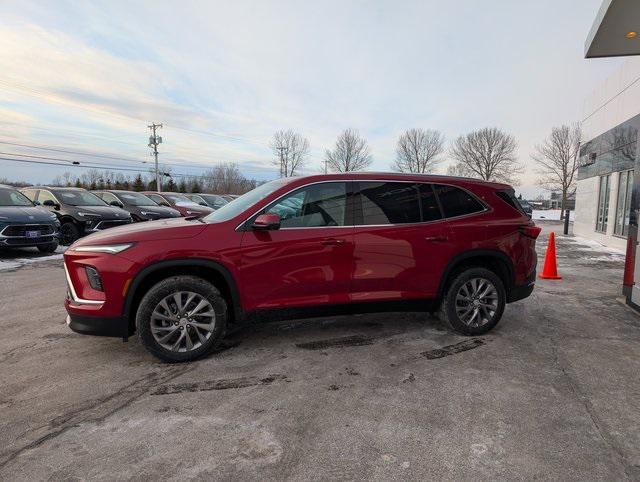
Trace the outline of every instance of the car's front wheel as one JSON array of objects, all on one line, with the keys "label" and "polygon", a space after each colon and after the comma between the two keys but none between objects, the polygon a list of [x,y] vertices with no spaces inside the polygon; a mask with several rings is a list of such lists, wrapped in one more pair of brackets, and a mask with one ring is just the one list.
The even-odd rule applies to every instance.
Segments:
[{"label": "car's front wheel", "polygon": [[194,360],[208,353],[221,342],[225,332],[227,317],[227,303],[215,286],[202,278],[184,275],[171,277],[157,283],[143,297],[138,308],[136,318],[136,328],[141,341],[152,354],[167,362],[181,362]]},{"label": "car's front wheel", "polygon": [[78,226],[72,221],[66,221],[61,225],[60,230],[60,244],[67,246],[73,244],[80,236],[80,230]]},{"label": "car's front wheel", "polygon": [[457,274],[449,284],[444,296],[440,310],[440,317],[445,321],[455,330],[466,335],[480,335],[488,332],[500,321],[506,304],[506,294],[504,285],[499,277],[494,272],[485,268],[476,267],[465,270]]}]

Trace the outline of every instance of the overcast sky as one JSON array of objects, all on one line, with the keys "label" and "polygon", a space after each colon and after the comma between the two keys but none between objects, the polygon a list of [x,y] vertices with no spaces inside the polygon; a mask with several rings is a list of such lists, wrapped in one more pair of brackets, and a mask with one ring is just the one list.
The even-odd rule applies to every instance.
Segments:
[{"label": "overcast sky", "polygon": [[[271,136],[277,129],[294,128],[310,139],[312,151],[305,172],[320,171],[324,151],[344,128],[356,128],[370,142],[375,170],[389,170],[395,155],[396,138],[407,127],[440,129],[449,141],[459,135],[483,126],[496,126],[517,137],[521,162],[530,166],[520,182],[525,193],[534,191],[536,176],[529,159],[533,146],[544,138],[552,126],[581,120],[583,99],[621,63],[620,59],[583,59],[583,45],[602,0],[494,1],[251,1],[35,2],[20,0],[0,3],[0,156],[16,153],[147,168],[140,161],[150,161],[147,123],[164,122],[161,160],[173,165],[173,172],[194,173],[201,171],[187,164],[210,165],[223,161],[236,161],[247,176],[270,180],[277,174],[268,145]],[[66,169],[0,161],[0,177],[46,183]],[[134,159],[126,161],[18,147],[8,142]]]}]

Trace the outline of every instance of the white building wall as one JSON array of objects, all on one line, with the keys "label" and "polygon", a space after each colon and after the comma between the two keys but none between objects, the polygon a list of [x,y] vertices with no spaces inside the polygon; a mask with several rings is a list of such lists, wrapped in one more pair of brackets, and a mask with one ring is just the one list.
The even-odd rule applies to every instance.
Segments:
[{"label": "white building wall", "polygon": [[575,235],[594,240],[604,245],[622,250],[626,249],[627,242],[625,238],[614,235],[615,217],[619,178],[619,173],[616,172],[611,174],[610,194],[609,203],[607,229],[606,234],[595,231],[599,197],[599,183],[600,177],[597,176],[578,181],[576,195],[576,209],[573,230]]},{"label": "white building wall", "polygon": [[[640,57],[631,57],[619,68],[585,100],[583,119],[581,123],[583,135],[582,143],[585,143],[640,114]],[[626,239],[613,235],[618,191],[619,174],[615,171],[611,176],[608,223],[606,234],[595,232],[599,190],[599,176],[578,181],[576,195],[576,207],[574,229],[574,234],[598,241],[605,245],[623,250],[626,250]]]},{"label": "white building wall", "polygon": [[583,132],[583,143],[588,141],[604,133],[640,113],[640,57],[630,57],[587,98],[584,103],[583,119],[581,124]]}]

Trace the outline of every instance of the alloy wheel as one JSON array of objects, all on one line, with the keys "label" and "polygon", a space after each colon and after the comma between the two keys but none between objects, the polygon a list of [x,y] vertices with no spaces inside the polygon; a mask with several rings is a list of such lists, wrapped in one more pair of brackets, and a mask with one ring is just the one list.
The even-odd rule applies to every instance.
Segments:
[{"label": "alloy wheel", "polygon": [[200,294],[188,291],[178,291],[163,298],[155,307],[151,315],[151,331],[154,338],[159,345],[168,350],[176,352],[188,352],[200,348],[211,337],[216,325],[216,315],[212,304]]},{"label": "alloy wheel", "polygon": [[457,316],[462,322],[471,327],[480,327],[492,321],[498,309],[498,293],[496,288],[490,280],[483,278],[472,278],[464,283],[459,289],[456,295],[455,306]]}]

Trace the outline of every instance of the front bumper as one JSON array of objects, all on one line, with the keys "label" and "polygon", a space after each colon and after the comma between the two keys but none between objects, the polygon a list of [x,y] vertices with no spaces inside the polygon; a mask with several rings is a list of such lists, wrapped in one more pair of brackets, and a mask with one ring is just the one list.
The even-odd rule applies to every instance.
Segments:
[{"label": "front bumper", "polygon": [[118,337],[126,338],[133,334],[130,329],[128,321],[122,317],[110,318],[87,316],[83,316],[69,313],[66,320],[67,324],[71,330],[78,333],[97,336]]}]

